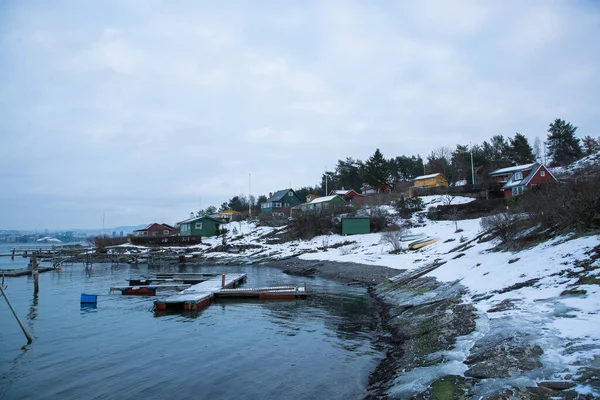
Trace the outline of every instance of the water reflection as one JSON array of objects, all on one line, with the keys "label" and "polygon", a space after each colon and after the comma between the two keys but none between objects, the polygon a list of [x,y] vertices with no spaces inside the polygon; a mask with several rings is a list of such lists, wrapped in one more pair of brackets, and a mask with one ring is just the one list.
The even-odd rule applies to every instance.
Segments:
[{"label": "water reflection", "polygon": [[[39,300],[39,297],[37,293],[34,293],[33,298],[30,305],[29,311],[27,315],[27,318],[31,321],[35,320],[37,316],[37,308]],[[29,326],[33,326],[34,325],[30,322]]]},{"label": "water reflection", "polygon": [[82,315],[93,313],[96,313],[97,311],[97,304],[91,303],[83,303],[81,304],[80,305],[80,311]]}]

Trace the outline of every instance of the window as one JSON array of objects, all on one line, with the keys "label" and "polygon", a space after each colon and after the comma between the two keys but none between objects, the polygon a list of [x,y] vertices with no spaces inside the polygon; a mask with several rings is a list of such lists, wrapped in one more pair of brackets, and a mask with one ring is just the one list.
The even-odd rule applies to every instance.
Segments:
[{"label": "window", "polygon": [[184,224],[182,225],[181,226],[181,232],[186,232],[190,230],[190,228],[189,224]]},{"label": "window", "polygon": [[284,207],[290,207],[290,204],[288,203],[284,203]]},{"label": "window", "polygon": [[284,217],[284,213],[279,212],[275,212],[271,215],[273,215],[273,217]]},{"label": "window", "polygon": [[523,193],[524,188],[523,186],[519,186],[517,187],[513,187],[512,190],[512,195],[514,196],[519,195]]},{"label": "window", "polygon": [[168,235],[169,234],[169,230],[164,230],[163,233],[163,235]]},{"label": "window", "polygon": [[273,208],[281,208],[281,202],[273,202],[272,205]]},{"label": "window", "polygon": [[288,194],[289,197],[293,197],[293,193],[291,190]]},{"label": "window", "polygon": [[541,171],[540,174],[541,177],[545,177],[545,171]]},{"label": "window", "polygon": [[266,208],[270,208],[271,207],[271,203],[262,203],[261,206],[261,208],[266,209]]},{"label": "window", "polygon": [[195,229],[202,229],[202,227],[203,223],[201,222],[196,222],[195,225]]},{"label": "window", "polygon": [[515,172],[514,176],[514,180],[522,180],[523,178],[523,173],[521,172]]},{"label": "window", "polygon": [[443,178],[442,177],[438,177],[438,182],[441,182],[439,183],[443,182]]}]

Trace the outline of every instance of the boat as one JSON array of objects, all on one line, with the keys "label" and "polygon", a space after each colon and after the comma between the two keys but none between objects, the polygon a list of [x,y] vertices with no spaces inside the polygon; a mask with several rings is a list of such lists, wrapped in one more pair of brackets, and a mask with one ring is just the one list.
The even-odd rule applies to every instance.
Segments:
[{"label": "boat", "polygon": [[400,241],[404,242],[409,241],[414,241],[422,239],[423,239],[427,236],[423,233],[418,233],[420,234],[413,234],[403,235],[400,237]]},{"label": "boat", "polygon": [[434,243],[438,241],[438,239],[434,238],[427,237],[427,238],[415,241],[409,244],[408,247],[409,250],[416,250],[423,247]]}]

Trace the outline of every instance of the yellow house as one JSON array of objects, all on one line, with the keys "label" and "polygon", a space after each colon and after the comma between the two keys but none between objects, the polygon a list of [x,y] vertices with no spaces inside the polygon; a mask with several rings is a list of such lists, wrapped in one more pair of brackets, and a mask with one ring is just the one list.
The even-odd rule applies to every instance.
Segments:
[{"label": "yellow house", "polygon": [[448,181],[445,176],[441,173],[436,173],[427,175],[419,176],[413,179],[413,187],[409,188],[409,196],[413,196],[416,190],[434,187],[448,187]]},{"label": "yellow house", "polygon": [[219,212],[218,215],[219,218],[224,220],[228,222],[230,222],[233,220],[238,220],[240,219],[241,213],[233,210],[224,210],[226,211]]}]

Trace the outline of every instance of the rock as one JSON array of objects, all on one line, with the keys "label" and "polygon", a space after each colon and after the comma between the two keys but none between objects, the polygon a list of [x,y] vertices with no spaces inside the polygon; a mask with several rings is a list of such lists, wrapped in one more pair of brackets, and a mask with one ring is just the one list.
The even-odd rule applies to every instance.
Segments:
[{"label": "rock", "polygon": [[572,388],[572,387],[576,386],[576,383],[569,381],[541,381],[543,382],[538,382],[538,386],[540,386],[554,390],[560,391]]},{"label": "rock", "polygon": [[564,292],[561,292],[560,296],[565,296],[582,295],[586,295],[587,293],[587,291],[583,289],[581,289],[573,288],[573,289],[562,291]]},{"label": "rock", "polygon": [[471,390],[473,386],[473,380],[465,377],[454,375],[445,376],[434,381],[430,385],[425,391],[413,397],[415,400],[444,399],[452,399],[459,400],[472,398]]},{"label": "rock", "polygon": [[499,312],[508,310],[513,309],[515,308],[514,303],[515,299],[506,299],[504,300],[488,310],[487,312],[490,313]]},{"label": "rock", "polygon": [[465,363],[471,367],[465,372],[465,376],[481,379],[490,378],[507,378],[513,373],[518,373],[535,369],[541,367],[540,357],[543,353],[542,349],[537,345],[532,345],[528,343],[527,338],[521,337],[514,337],[505,338],[496,334],[489,337],[484,337],[476,343]]}]

